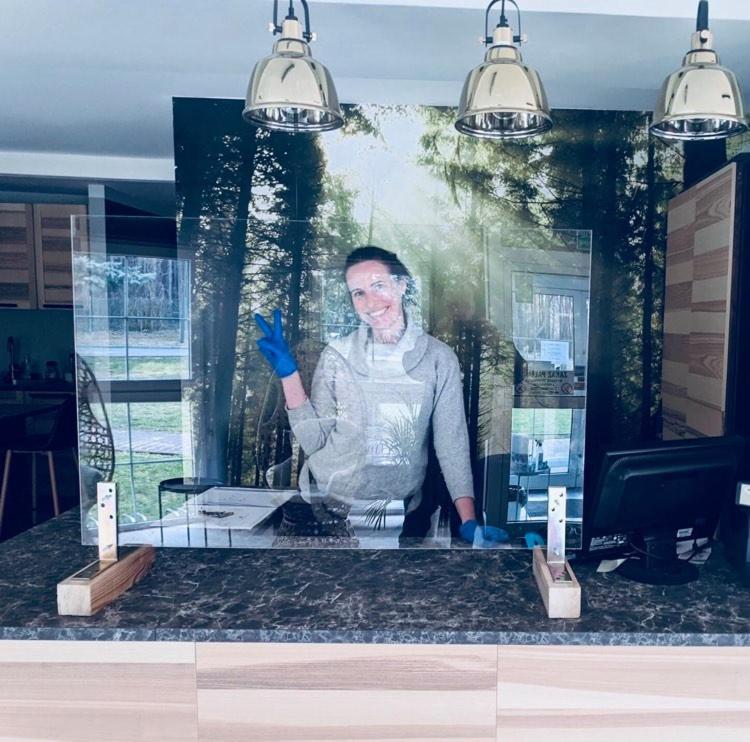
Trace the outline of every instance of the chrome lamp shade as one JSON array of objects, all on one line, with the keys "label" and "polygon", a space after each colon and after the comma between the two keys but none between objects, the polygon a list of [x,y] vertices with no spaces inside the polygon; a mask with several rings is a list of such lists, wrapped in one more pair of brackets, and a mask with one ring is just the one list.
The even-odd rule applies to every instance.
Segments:
[{"label": "chrome lamp shade", "polygon": [[481,138],[508,139],[528,137],[547,131],[553,126],[545,91],[538,74],[532,69],[522,63],[521,56],[517,49],[511,46],[494,46],[487,50],[484,62],[469,73],[462,91],[455,127],[459,132]]},{"label": "chrome lamp shade", "polygon": [[273,53],[255,64],[248,86],[245,107],[242,114],[246,121],[268,129],[292,132],[316,132],[332,130],[341,127],[344,122],[333,80],[327,68],[312,58],[309,45],[300,38],[281,38],[274,44]]},{"label": "chrome lamp shade", "polygon": [[714,35],[709,29],[709,0],[699,0],[695,31],[691,37],[691,49],[684,57],[682,67],[667,77],[662,86],[654,111],[654,118],[649,130],[656,136],[666,140],[705,140],[720,139],[744,132],[748,127],[744,112],[740,89],[733,73],[720,65],[719,57],[713,47]]},{"label": "chrome lamp shade", "polygon": [[741,94],[735,75],[728,69],[720,65],[718,56],[715,51],[708,49],[691,50],[686,56],[681,68],[667,77],[662,86],[654,112],[654,121],[650,128],[653,134],[664,139],[689,140],[706,140],[723,138],[744,132],[748,127],[744,112]]}]

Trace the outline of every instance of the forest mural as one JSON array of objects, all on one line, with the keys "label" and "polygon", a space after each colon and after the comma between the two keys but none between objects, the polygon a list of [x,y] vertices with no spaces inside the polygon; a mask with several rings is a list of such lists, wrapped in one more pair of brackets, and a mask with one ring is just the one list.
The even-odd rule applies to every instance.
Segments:
[{"label": "forest mural", "polygon": [[[590,336],[587,380],[587,460],[595,463],[598,448],[654,439],[660,429],[661,320],[667,200],[681,189],[682,162],[679,150],[648,138],[648,115],[642,112],[555,110],[555,129],[538,139],[505,143],[471,139],[455,132],[452,109],[421,106],[345,106],[346,126],[340,131],[314,136],[270,133],[243,123],[241,100],[174,99],[174,122],[179,246],[194,261],[193,346],[193,382],[190,388],[200,446],[195,464],[197,472],[241,485],[263,485],[267,470],[290,456],[282,399],[254,345],[257,333],[251,312],[282,308],[291,345],[297,346],[303,378],[309,379],[318,353],[327,340],[315,328],[336,324],[321,317],[321,293],[333,291],[330,279],[344,254],[360,244],[374,243],[398,252],[421,280],[423,318],[428,332],[450,345],[460,360],[471,444],[478,455],[489,413],[487,379],[511,382],[517,357],[510,341],[487,317],[485,272],[490,236],[532,229],[551,234],[553,230],[591,230]],[[587,481],[596,467],[587,467]]]}]

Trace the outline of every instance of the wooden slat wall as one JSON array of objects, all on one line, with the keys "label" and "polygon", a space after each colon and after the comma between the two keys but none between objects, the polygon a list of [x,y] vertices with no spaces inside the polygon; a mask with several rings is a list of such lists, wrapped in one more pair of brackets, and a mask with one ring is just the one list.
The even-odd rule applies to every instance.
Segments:
[{"label": "wooden slat wall", "polygon": [[28,641],[0,641],[0,740],[73,741],[204,740],[212,742],[258,740],[477,740],[583,742],[737,741],[750,738],[750,647],[686,647],[379,645]]},{"label": "wooden slat wall", "polygon": [[663,411],[663,439],[672,439],[722,435],[725,431],[726,393],[730,288],[731,283],[736,164],[730,164],[712,176],[684,192],[670,202],[668,214],[662,379]]},{"label": "wooden slat wall", "polygon": [[71,216],[84,216],[87,212],[85,206],[54,204],[35,204],[34,209],[34,233],[36,248],[36,267],[38,306],[43,307],[71,307],[73,302],[71,255]]},{"label": "wooden slat wall", "polygon": [[33,246],[32,209],[31,204],[0,203],[0,306],[8,306],[20,308],[32,308],[35,304],[35,297],[32,288],[35,282],[35,271]]},{"label": "wooden slat wall", "polygon": [[725,648],[713,647],[506,646],[499,648],[498,677],[498,740],[528,741],[553,738],[556,742],[664,742],[671,739],[686,742],[718,742],[750,739],[750,647]]}]

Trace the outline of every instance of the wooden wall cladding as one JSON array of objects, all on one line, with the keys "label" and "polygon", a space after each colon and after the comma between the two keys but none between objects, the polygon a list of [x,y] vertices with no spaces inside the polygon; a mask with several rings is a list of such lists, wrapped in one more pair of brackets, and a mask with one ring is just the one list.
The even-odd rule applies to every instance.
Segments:
[{"label": "wooden wall cladding", "polygon": [[0,740],[30,740],[64,742],[133,742],[137,740],[160,742],[170,740],[184,742],[197,739],[197,725],[195,691],[195,648],[191,643],[42,641],[0,641]]},{"label": "wooden wall cladding", "polygon": [[729,322],[733,259],[736,165],[732,163],[673,199],[669,204],[664,315],[664,343],[662,373],[663,417],[663,439],[673,439],[723,435],[725,431]]},{"label": "wooden wall cladding", "polygon": [[664,742],[668,740],[696,742],[750,739],[750,647],[685,647],[505,646],[499,649],[498,676],[498,740],[528,741],[548,738],[560,742]]},{"label": "wooden wall cladding", "polygon": [[496,646],[348,645],[310,645],[286,644],[246,645],[206,643],[196,647],[200,740],[215,742],[242,740],[427,740],[447,739],[496,740]]},{"label": "wooden wall cladding", "polygon": [[8,306],[27,309],[35,306],[35,296],[32,288],[35,284],[35,268],[33,247],[32,206],[27,204],[0,203],[0,306]]}]

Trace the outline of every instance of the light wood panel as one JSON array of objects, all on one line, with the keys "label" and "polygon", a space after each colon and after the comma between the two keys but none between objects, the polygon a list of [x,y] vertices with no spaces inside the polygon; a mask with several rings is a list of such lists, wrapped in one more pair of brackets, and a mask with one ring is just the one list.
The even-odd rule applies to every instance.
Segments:
[{"label": "light wood panel", "polygon": [[498,649],[498,740],[537,741],[546,737],[559,742],[664,742],[668,740],[695,742],[750,739],[750,648],[675,647],[503,646]]},{"label": "light wood panel", "polygon": [[214,742],[233,740],[429,740],[442,739],[487,740],[495,738],[496,654],[495,646],[329,645],[269,644],[264,645],[202,644],[197,647],[199,739]]},{"label": "light wood panel", "polygon": [[4,642],[0,643],[0,740],[54,740],[58,742],[120,742],[173,740],[183,742],[197,739],[194,643],[124,642]]},{"label": "light wood panel", "polygon": [[696,742],[750,739],[750,647],[727,648],[711,647],[475,646],[437,645],[206,644],[145,642],[0,641],[0,740],[60,742],[159,740],[308,740],[526,740],[553,739],[557,742],[666,742]]},{"label": "light wood panel", "polygon": [[662,373],[663,388],[670,390],[663,396],[663,438],[668,439],[723,435],[725,431],[729,312],[731,298],[736,164],[731,164],[681,194],[670,202],[668,217],[664,320],[664,347]]}]

